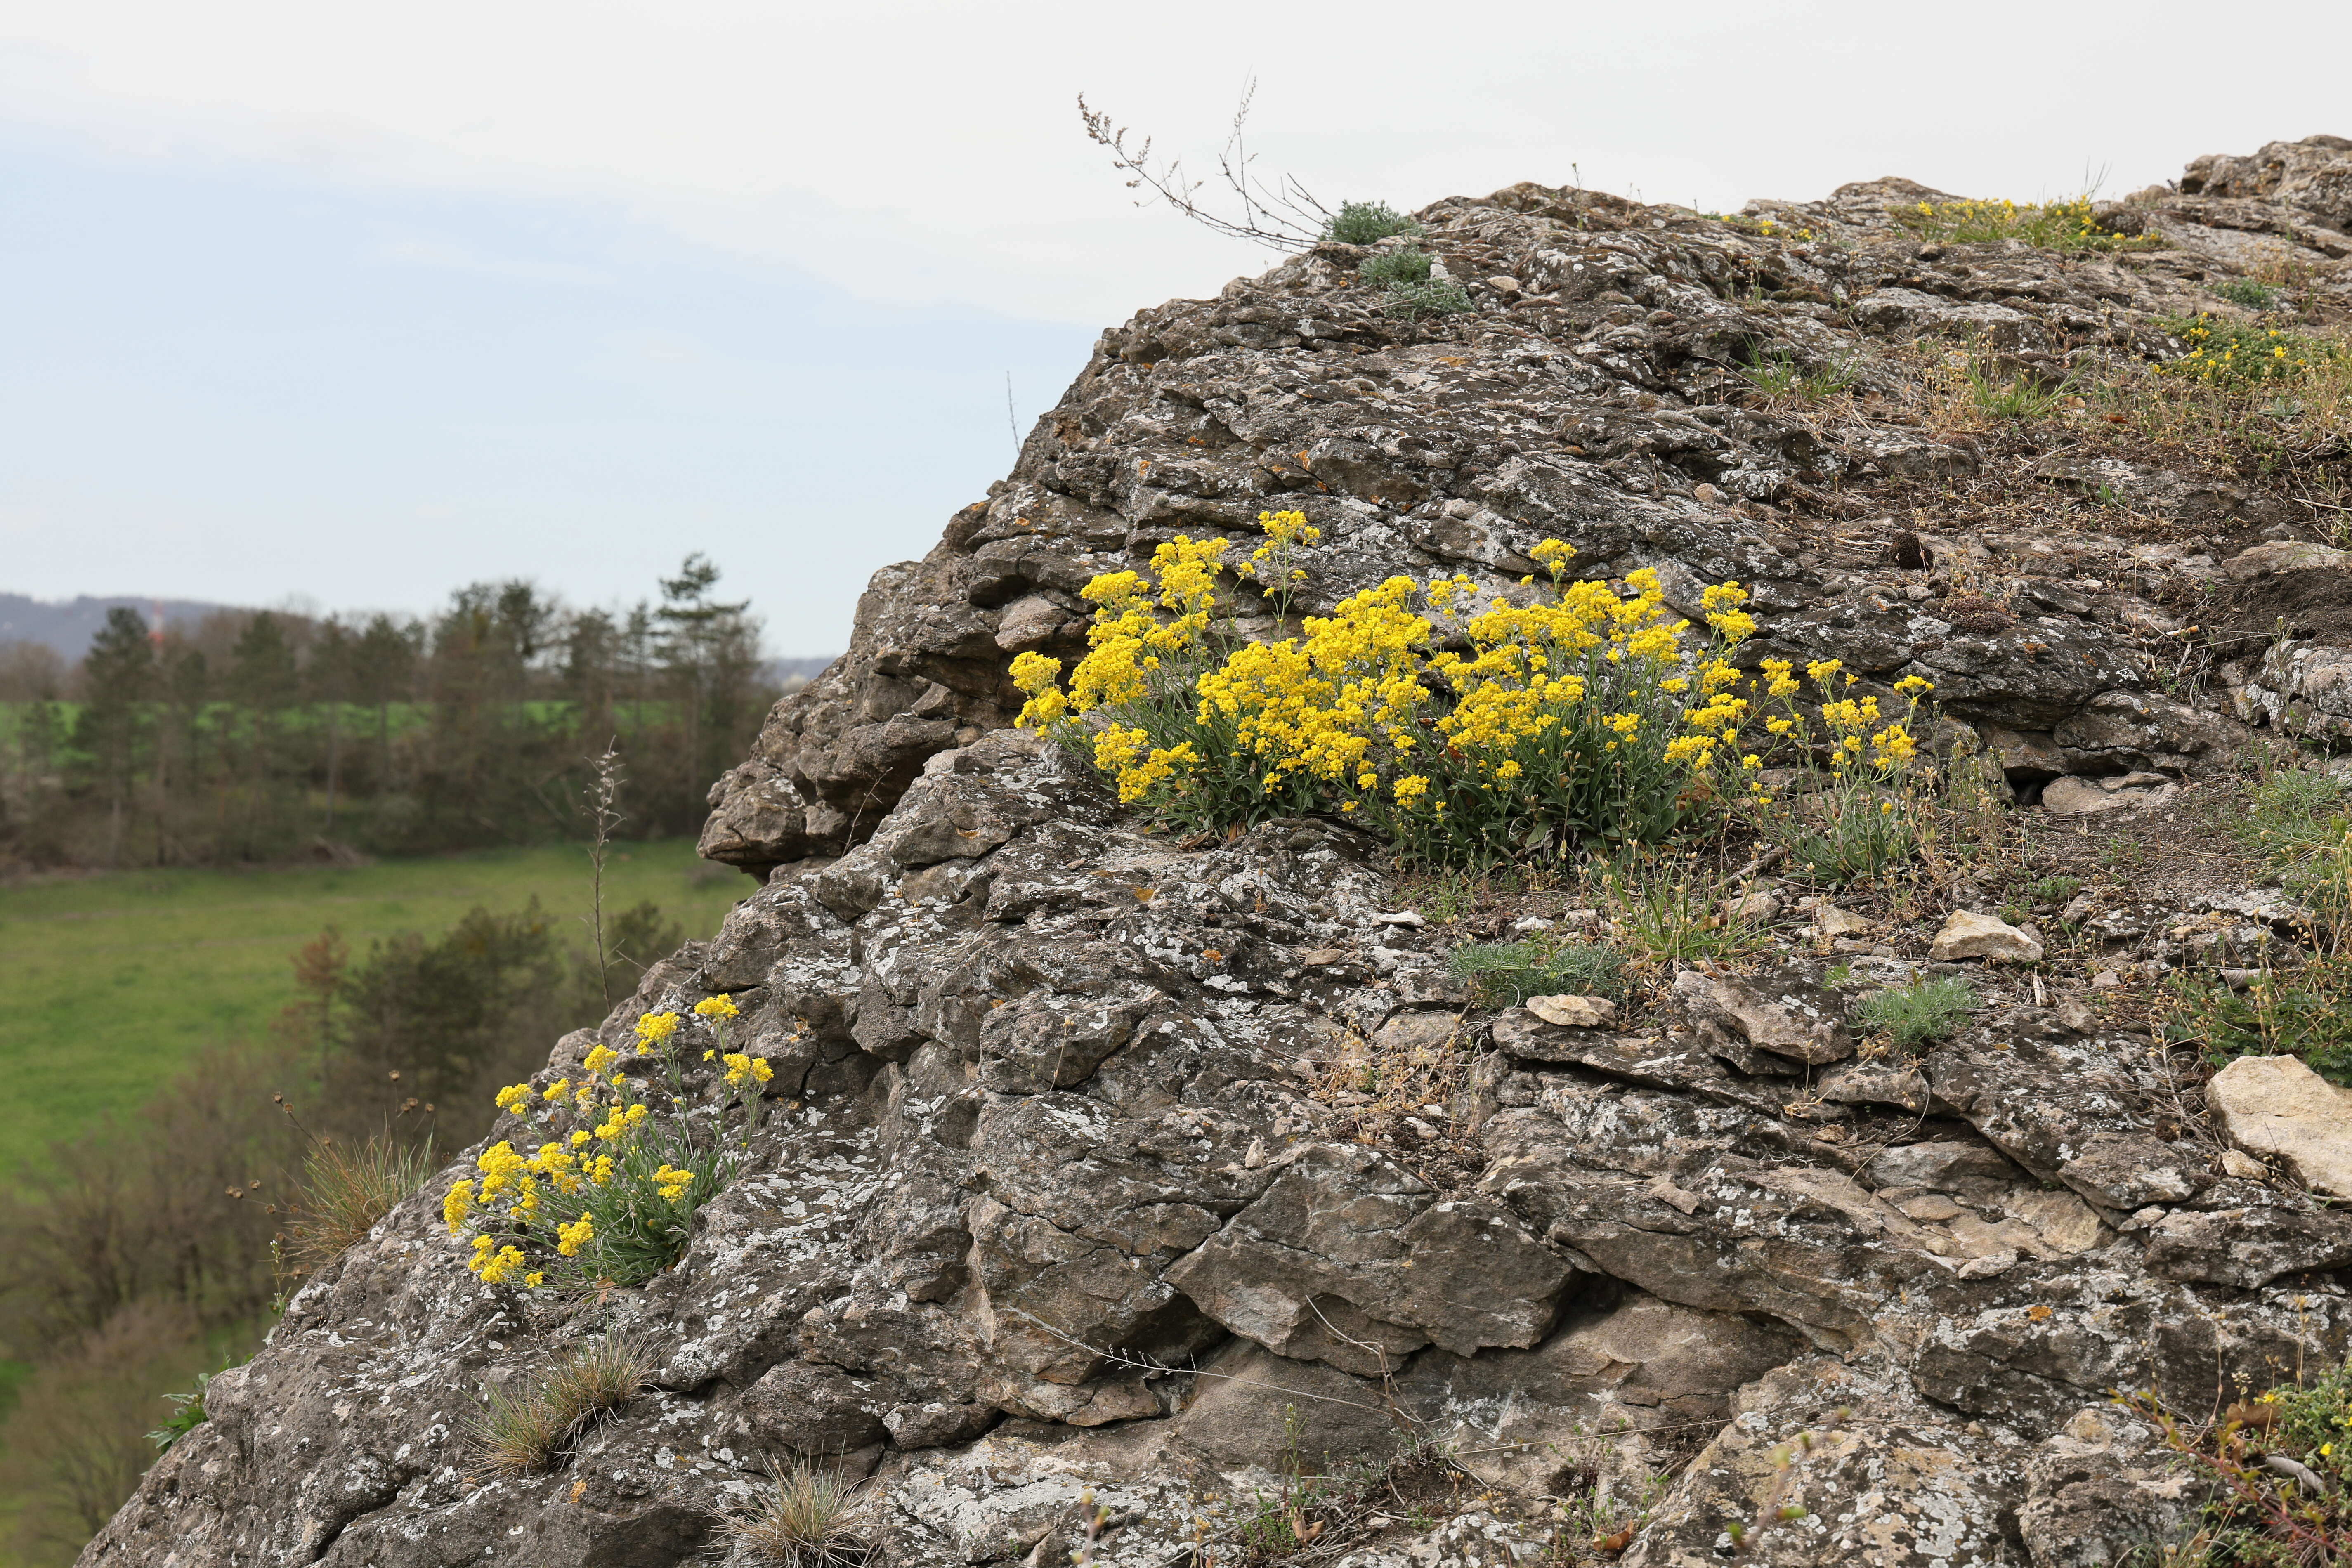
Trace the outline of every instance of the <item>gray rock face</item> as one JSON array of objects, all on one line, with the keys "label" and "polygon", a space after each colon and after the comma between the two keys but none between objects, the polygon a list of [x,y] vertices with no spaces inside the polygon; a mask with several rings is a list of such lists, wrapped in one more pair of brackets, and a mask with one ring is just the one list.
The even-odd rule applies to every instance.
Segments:
[{"label": "gray rock face", "polygon": [[2340,231],[2352,231],[2352,140],[2319,134],[2293,142],[2273,142],[2248,156],[2210,155],[2191,161],[2179,184],[2183,193],[2217,197],[2260,198],[2276,203],[2309,223]]},{"label": "gray rock face", "polygon": [[[1086,371],[1031,432],[1010,477],[953,517],[929,556],[879,572],[860,604],[848,653],[772,712],[749,761],[715,784],[703,853],[756,874],[810,855],[839,855],[873,832],[929,757],[1007,722],[1019,702],[1003,672],[1015,651],[1082,652],[1087,580],[1128,566],[1177,532],[1250,536],[1261,510],[1301,510],[1324,536],[1306,555],[1297,610],[1312,615],[1395,573],[1459,572],[1498,592],[1535,567],[1526,551],[1549,535],[1576,545],[1578,575],[1655,567],[1686,614],[1701,584],[1733,577],[1753,587],[1764,630],[1748,657],[1834,658],[1875,681],[1921,674],[1953,715],[2019,733],[2075,725],[2066,772],[2105,773],[2210,745],[2210,717],[2160,751],[2143,743],[2149,683],[2113,635],[2153,612],[2126,595],[2055,597],[1955,621],[1904,592],[1918,574],[1886,569],[1895,522],[1859,552],[1810,546],[1789,531],[1789,512],[1853,516],[1831,492],[1874,475],[1934,487],[1979,473],[1981,451],[1856,413],[1833,425],[1749,397],[1741,369],[1759,354],[1849,367],[1866,394],[1887,383],[1885,346],[1921,337],[1957,341],[2041,365],[2055,352],[2173,353],[2149,321],[2179,307],[2163,263],[2126,257],[2066,262],[1985,246],[1927,257],[1888,215],[1933,192],[1898,181],[1847,186],[1824,203],[1754,205],[1783,237],[1531,184],[1428,210],[1429,240],[1455,276],[1482,279],[1471,315],[1400,324],[1354,277],[1366,251],[1328,243],[1205,300],[1171,300],[1104,334]],[[2321,137],[2213,163],[2176,236],[2186,258],[2238,268],[2221,237],[2274,226],[2285,203],[2313,224],[2331,206],[2346,155]],[[2062,453],[2039,461],[2043,478],[2197,524],[2261,513],[2259,496],[2112,458]],[[2018,564],[2046,576],[2103,552],[2129,571],[2123,542],[2077,539],[2063,555],[2045,542],[1965,535],[1928,542],[1946,570]],[[2326,700],[2288,693],[2296,711],[2331,711]]]},{"label": "gray rock face", "polygon": [[[2352,1221],[2226,1162],[2181,1130],[2162,1052],[2083,1010],[2000,1002],[1915,1058],[1860,1047],[1829,963],[1869,929],[1821,915],[1812,954],[1747,973],[1685,966],[1653,1010],[1537,1005],[1482,1015],[1446,973],[1440,931],[1401,920],[1377,846],[1332,824],[1280,821],[1213,845],[1146,832],[1059,750],[1009,729],[1011,656],[1082,647],[1084,584],[1180,532],[1247,534],[1260,510],[1302,510],[1324,534],[1304,561],[1308,614],[1396,573],[1460,572],[1505,593],[1553,535],[1595,576],[1651,565],[1685,614],[1707,581],[1749,584],[1763,626],[1743,658],[1835,658],[1875,686],[1921,673],[2021,783],[2179,772],[2236,743],[2235,721],[2155,691],[2116,630],[2154,605],[2068,583],[2123,542],[1907,531],[1847,505],[1848,482],[1953,487],[2013,458],[1853,409],[1834,422],[1744,394],[1759,347],[1816,366],[1858,353],[1861,395],[1886,386],[1885,343],[1958,335],[2014,356],[2154,353],[2149,319],[2177,298],[2158,263],[1915,243],[1887,211],[1937,194],[1885,180],[1754,213],[1843,243],[1769,243],[1746,226],[1528,184],[1423,215],[1475,311],[1414,327],[1351,280],[1363,252],[1327,245],[1205,301],[1173,301],[1115,329],[988,499],[959,513],[930,556],[877,574],[845,658],[771,715],[752,755],[714,786],[703,852],[762,879],[718,934],[659,966],[604,1026],[558,1042],[541,1085],[656,1008],[728,993],[777,1077],[745,1174],[700,1213],[686,1258],[646,1287],[568,1305],[480,1285],[438,1223],[447,1171],[305,1285],[254,1362],[215,1381],[208,1410],[83,1555],[87,1564],[579,1563],[655,1568],[719,1557],[713,1525],[787,1458],[828,1458],[872,1479],[877,1566],[1066,1563],[1101,1509],[1097,1562],[1160,1568],[1234,1530],[1286,1465],[1346,1468],[1444,1444],[1493,1504],[1350,1547],[1355,1568],[1499,1561],[1546,1548],[1528,1502],[1672,1479],[1622,1560],[1646,1568],[1722,1562],[1722,1523],[1779,1500],[1808,1510],[1758,1535],[1743,1559],[1761,1564],[2110,1563],[2194,1506],[2141,1430],[2105,1404],[2120,1386],[2191,1405],[2352,1337]],[[468,1440],[486,1388],[519,1386],[580,1339],[617,1326],[646,1347],[656,1383],[530,1477],[490,1475]],[[2173,205],[2119,212],[2221,266],[2223,217],[2323,226],[2342,149],[2320,140],[2211,167]],[[2084,941],[2155,960],[2296,929],[2291,908],[2250,893],[2191,929],[2153,905],[2086,917]],[[2282,642],[2241,700],[2321,728],[2347,687],[2311,643]],[[2205,482],[2070,457],[2034,483],[2112,486],[2168,520],[2250,504]],[[1382,1130],[1335,1066],[1419,1056],[1454,1074]],[[1998,573],[2016,586],[2000,606],[1951,590]]]}]

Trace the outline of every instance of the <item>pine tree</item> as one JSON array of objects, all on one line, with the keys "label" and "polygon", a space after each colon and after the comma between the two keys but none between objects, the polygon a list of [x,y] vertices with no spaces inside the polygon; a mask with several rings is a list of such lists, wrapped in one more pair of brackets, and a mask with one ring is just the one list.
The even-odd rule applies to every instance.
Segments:
[{"label": "pine tree", "polygon": [[156,655],[148,626],[135,610],[118,605],[110,610],[82,663],[83,706],[76,725],[75,745],[94,760],[107,800],[108,831],[106,862],[110,868],[120,864],[127,819],[148,729],[145,706],[153,690]]}]

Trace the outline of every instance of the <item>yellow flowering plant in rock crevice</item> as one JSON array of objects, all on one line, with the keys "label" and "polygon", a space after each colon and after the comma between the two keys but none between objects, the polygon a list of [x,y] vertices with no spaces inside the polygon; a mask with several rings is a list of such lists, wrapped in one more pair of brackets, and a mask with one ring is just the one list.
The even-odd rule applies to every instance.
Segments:
[{"label": "yellow flowering plant in rock crevice", "polygon": [[[1706,637],[1667,614],[1656,574],[1636,569],[1619,586],[1566,577],[1573,547],[1549,539],[1533,552],[1549,580],[1523,579],[1528,603],[1498,596],[1481,607],[1469,578],[1391,578],[1302,622],[1301,635],[1257,643],[1243,639],[1215,616],[1214,574],[1230,542],[1177,539],[1154,555],[1155,584],[1134,572],[1097,577],[1086,592],[1098,607],[1089,653],[1061,689],[1059,662],[1031,653],[1014,661],[1013,677],[1029,700],[1019,722],[1045,730],[1089,758],[1115,784],[1122,800],[1188,826],[1225,826],[1315,809],[1358,816],[1389,838],[1410,862],[1481,864],[1586,837],[1656,839],[1685,825],[1723,793],[1712,774],[1760,765],[1738,752],[1737,734],[1748,709],[1726,653],[1755,630],[1736,582],[1705,591]],[[1299,575],[1289,552],[1315,538],[1299,513],[1263,514],[1267,542],[1241,571],[1277,599]]]},{"label": "yellow flowering plant in rock crevice", "polygon": [[1199,829],[1253,823],[1315,809],[1316,792],[1303,781],[1255,765],[1232,715],[1202,711],[1199,681],[1252,646],[1216,594],[1218,576],[1226,568],[1257,584],[1278,626],[1288,615],[1290,594],[1304,576],[1296,556],[1321,537],[1300,512],[1260,514],[1264,542],[1248,557],[1229,562],[1233,541],[1180,535],[1155,549],[1149,574],[1124,572],[1097,575],[1081,592],[1097,608],[1088,632],[1089,651],[1060,686],[1062,662],[1031,651],[1013,659],[1010,675],[1027,700],[1017,722],[1050,734],[1102,773],[1124,805],[1139,805],[1178,825]]},{"label": "yellow flowering plant in rock crevice", "polygon": [[[1815,881],[1841,887],[1872,878],[1914,857],[1935,834],[1934,769],[1920,760],[1917,731],[1932,684],[1918,675],[1905,676],[1893,686],[1901,711],[1884,712],[1876,695],[1853,693],[1861,679],[1834,659],[1810,661],[1800,681],[1791,660],[1767,658],[1761,663],[1763,694],[1781,710],[1765,720],[1765,729],[1806,763],[1807,784],[1793,799],[1771,800],[1757,790],[1754,804],[1760,831],[1788,850],[1790,864]],[[1813,711],[1808,714],[1801,700],[1808,683],[1812,688]]]},{"label": "yellow flowering plant in rock crevice", "polygon": [[[468,1269],[488,1284],[580,1289],[607,1283],[631,1287],[652,1278],[684,1256],[692,1214],[732,1180],[761,1118],[762,1089],[774,1076],[767,1059],[728,1049],[727,1028],[740,1015],[731,999],[718,994],[699,1001],[688,1013],[649,1011],[636,1021],[633,1055],[598,1045],[587,1054],[578,1079],[562,1079],[536,1092],[528,1083],[506,1087],[496,1097],[499,1110],[524,1120],[540,1140],[528,1155],[509,1138],[495,1143],[475,1160],[476,1173],[454,1183],[444,1196],[443,1217],[451,1235],[469,1239]],[[707,1036],[699,1061],[709,1064],[708,1091],[690,1094],[688,1054]]]}]

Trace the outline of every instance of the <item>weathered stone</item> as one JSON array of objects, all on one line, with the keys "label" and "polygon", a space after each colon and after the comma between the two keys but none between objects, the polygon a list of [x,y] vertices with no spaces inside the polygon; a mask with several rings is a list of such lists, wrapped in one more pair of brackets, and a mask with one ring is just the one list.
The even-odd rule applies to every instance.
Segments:
[{"label": "weathered stone", "polygon": [[1864,934],[1873,929],[1872,922],[1864,917],[1833,904],[1824,903],[1813,911],[1812,925],[1816,933],[1823,938],[1853,937]]},{"label": "weathered stone", "polygon": [[1546,1023],[1565,1027],[1605,1027],[1615,1019],[1617,1005],[1606,998],[1568,994],[1529,996],[1524,1004],[1528,1011]]},{"label": "weathered stone", "polygon": [[2151,1057],[2125,1043],[2077,1037],[2045,1013],[2021,1012],[2009,1019],[1937,1045],[1926,1059],[1932,1091],[2006,1154],[2040,1179],[2059,1180],[2071,1163],[2092,1151],[2101,1134],[2143,1132],[2147,1127],[2147,1088],[2159,1069]]},{"label": "weathered stone", "polygon": [[2332,1213],[2301,1213],[2283,1208],[2266,1207],[2170,1215],[2151,1230],[2147,1267],[2159,1278],[2256,1289],[2286,1275],[2334,1269],[2352,1265],[2352,1217]]},{"label": "weathered stone", "polygon": [[[1454,1435],[1462,1464],[1490,1485],[1535,1495],[1565,1495],[1596,1470],[1618,1468],[1608,1434],[1683,1428],[1725,1418],[1734,1392],[1805,1349],[1801,1338],[1776,1326],[1676,1306],[1636,1291],[1608,1306],[1572,1310],[1555,1334],[1534,1350],[1488,1350],[1468,1358],[1433,1349],[1421,1352],[1395,1382],[1395,1398],[1422,1432],[1440,1437]],[[1619,1486],[1639,1488],[1646,1451],[1635,1447],[1631,1474],[1617,1477]]]},{"label": "weathered stone", "polygon": [[2153,783],[2131,784],[2125,780],[2094,780],[2070,776],[2053,780],[2043,788],[2042,807],[2054,816],[2076,816],[2117,811],[2144,809],[2168,803],[2179,792],[2168,780],[2156,779]]},{"label": "weathered stone", "polygon": [[2352,1091],[2329,1083],[2296,1057],[2239,1057],[2207,1082],[2206,1098],[2224,1134],[2248,1153],[2282,1160],[2306,1186],[2338,1197],[2352,1197]]},{"label": "weathered stone", "polygon": [[1934,940],[1931,956],[1937,963],[1973,959],[2037,963],[2043,957],[2043,948],[2037,937],[1990,916],[1957,909],[1948,916]]},{"label": "weathered stone", "polygon": [[1673,994],[1698,1017],[1720,1022],[1757,1048],[1808,1065],[1822,1065],[1853,1056],[1853,1042],[1844,1025],[1842,1003],[1834,993],[1823,987],[1805,966],[1799,963],[1757,978],[1712,975],[1688,969],[1675,975]]},{"label": "weathered stone", "polygon": [[2193,1176],[2198,1162],[2195,1153],[2143,1134],[2096,1131],[2084,1141],[2079,1152],[2058,1167],[2058,1177],[2069,1186],[2108,1209],[2134,1212],[2150,1204],[2180,1202],[2197,1191]]},{"label": "weathered stone", "polygon": [[1465,1355],[1490,1345],[1531,1346],[1549,1330],[1570,1269],[1515,1220],[1483,1203],[1434,1202],[1425,1185],[1370,1152],[1356,1146],[1315,1145],[1301,1150],[1258,1201],[1236,1215],[1218,1236],[1167,1269],[1167,1279],[1224,1326],[1284,1354],[1322,1360],[1360,1374],[1379,1374],[1426,1342]]},{"label": "weathered stone", "polygon": [[2223,563],[2223,570],[2233,578],[2244,579],[2273,573],[2293,571],[2341,569],[2352,563],[2352,553],[2311,542],[2286,540],[2265,542],[2247,549]]},{"label": "weathered stone", "polygon": [[2289,639],[2279,642],[2265,655],[2258,681],[2243,689],[2252,710],[2263,720],[2293,732],[2326,740],[2352,739],[2352,649]]},{"label": "weathered stone", "polygon": [[2200,1500],[2195,1475],[2177,1463],[2151,1428],[2113,1403],[2084,1408],[2040,1447],[2026,1464],[2027,1497],[2017,1521],[2035,1568],[2113,1568],[2127,1562],[2148,1542],[2179,1540],[2188,1534]]},{"label": "weathered stone", "polygon": [[2001,1428],[1983,1428],[1921,1399],[1891,1370],[1812,1356],[1771,1373],[1740,1394],[1736,1416],[1693,1461],[1685,1478],[1622,1560],[1630,1568],[1711,1568],[1719,1562],[1724,1523],[1784,1513],[1796,1517],[1758,1525],[1743,1558],[1779,1568],[1837,1568],[1864,1563],[1894,1568],[1935,1568],[2018,1560],[2012,1517],[2026,1490],[2022,1471],[2030,1450]]}]

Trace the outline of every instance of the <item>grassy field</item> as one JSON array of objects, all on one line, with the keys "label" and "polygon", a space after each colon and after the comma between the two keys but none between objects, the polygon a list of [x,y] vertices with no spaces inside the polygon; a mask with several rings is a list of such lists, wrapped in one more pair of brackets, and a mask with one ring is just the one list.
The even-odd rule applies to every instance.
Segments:
[{"label": "grassy field", "polygon": [[[519,909],[535,894],[545,910],[562,918],[585,914],[591,902],[587,857],[577,846],[480,852],[350,868],[308,867],[249,870],[153,870],[47,876],[0,884],[0,1073],[10,1114],[0,1120],[0,1179],[51,1143],[137,1108],[192,1054],[213,1042],[265,1038],[271,1018],[294,997],[289,955],[331,923],[362,958],[371,940],[407,930],[436,935],[478,904],[498,912]],[[698,861],[688,840],[620,846],[606,869],[607,912],[650,899],[693,936],[707,936],[753,884],[740,874]]]}]

